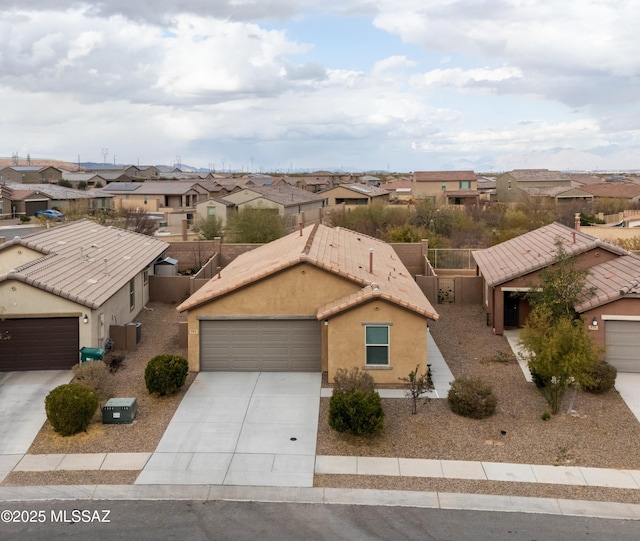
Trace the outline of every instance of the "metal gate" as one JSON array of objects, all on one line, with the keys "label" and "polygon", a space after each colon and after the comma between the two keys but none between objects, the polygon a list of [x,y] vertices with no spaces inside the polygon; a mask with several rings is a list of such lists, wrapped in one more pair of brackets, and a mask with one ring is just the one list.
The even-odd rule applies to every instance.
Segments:
[{"label": "metal gate", "polygon": [[438,283],[438,304],[451,303],[455,303],[455,278],[439,277],[437,281]]}]

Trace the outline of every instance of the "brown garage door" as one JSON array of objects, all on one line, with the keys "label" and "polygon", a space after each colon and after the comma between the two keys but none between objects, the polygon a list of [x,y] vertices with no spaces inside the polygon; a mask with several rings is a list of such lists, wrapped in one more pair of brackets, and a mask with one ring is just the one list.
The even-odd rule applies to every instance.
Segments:
[{"label": "brown garage door", "polygon": [[640,321],[625,321],[607,320],[605,323],[606,359],[609,364],[616,367],[619,372],[640,372]]},{"label": "brown garage door", "polygon": [[320,323],[316,320],[242,320],[200,321],[200,337],[201,371],[304,371],[317,372],[321,371],[321,350]]},{"label": "brown garage door", "polygon": [[41,210],[48,210],[48,200],[34,200],[30,201],[25,201],[25,212],[27,216],[31,216],[35,215],[35,212]]},{"label": "brown garage door", "polygon": [[6,319],[0,320],[0,371],[51,370],[68,369],[78,362],[79,356],[79,339],[78,318],[27,318],[23,319]]}]

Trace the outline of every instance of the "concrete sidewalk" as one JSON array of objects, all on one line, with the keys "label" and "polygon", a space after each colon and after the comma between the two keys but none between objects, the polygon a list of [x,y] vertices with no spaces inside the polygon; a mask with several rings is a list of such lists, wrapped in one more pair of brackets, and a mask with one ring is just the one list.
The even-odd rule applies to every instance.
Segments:
[{"label": "concrete sidewalk", "polygon": [[612,519],[640,520],[640,505],[631,504],[561,499],[502,496],[432,492],[368,490],[357,489],[230,486],[186,485],[84,485],[79,486],[9,487],[0,486],[0,501],[7,502],[67,501],[84,500],[102,501],[129,500],[164,500],[229,501],[318,504],[331,505],[363,505],[502,512],[513,512]]}]

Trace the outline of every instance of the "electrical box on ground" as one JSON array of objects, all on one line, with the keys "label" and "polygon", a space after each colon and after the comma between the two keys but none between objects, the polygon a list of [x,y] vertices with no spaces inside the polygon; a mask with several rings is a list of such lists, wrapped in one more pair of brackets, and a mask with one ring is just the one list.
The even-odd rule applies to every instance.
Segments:
[{"label": "electrical box on ground", "polygon": [[102,408],[102,420],[103,424],[129,424],[133,422],[135,416],[137,404],[135,398],[110,398]]}]

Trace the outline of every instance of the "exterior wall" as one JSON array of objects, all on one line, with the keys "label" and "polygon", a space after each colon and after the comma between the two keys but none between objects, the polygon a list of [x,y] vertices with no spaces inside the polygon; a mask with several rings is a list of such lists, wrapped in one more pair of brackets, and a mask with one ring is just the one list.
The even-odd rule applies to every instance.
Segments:
[{"label": "exterior wall", "polygon": [[186,276],[174,276],[170,277],[150,276],[149,281],[149,297],[151,302],[173,303],[178,304],[187,299],[192,292],[190,286],[192,281],[192,277]]},{"label": "exterior wall", "polygon": [[23,246],[12,246],[1,251],[0,252],[0,275],[4,275],[11,269],[13,269],[30,262],[42,258],[44,254]]},{"label": "exterior wall", "polygon": [[228,207],[224,204],[213,200],[208,200],[197,205],[197,213],[200,218],[204,220],[208,219],[209,213],[209,208],[213,208],[215,213],[216,217],[221,219],[223,227],[226,224],[227,220],[231,213],[236,211],[235,209]]},{"label": "exterior wall", "polygon": [[402,262],[412,276],[425,274],[425,257],[428,251],[428,244],[426,240],[419,243],[389,243],[396,253],[401,262]]},{"label": "exterior wall", "polygon": [[188,312],[189,332],[188,356],[190,371],[200,371],[199,333],[199,318],[205,318],[209,316],[230,317],[246,316],[267,317],[306,316],[315,319],[318,307],[359,290],[359,286],[311,265],[301,264],[239,290]]},{"label": "exterior wall", "polygon": [[[370,200],[369,196],[357,192],[343,187],[339,186],[320,194],[325,197],[325,206],[334,206],[338,204],[335,200],[340,199],[344,199],[362,202],[358,204],[369,204]],[[347,207],[356,205],[356,203],[350,204],[346,203]]]},{"label": "exterior wall", "polygon": [[[376,300],[349,311],[342,313],[328,320],[328,372],[329,382],[333,382],[337,368],[350,369],[356,367],[368,371],[378,384],[398,384],[398,377],[405,377],[418,365],[424,369],[427,362],[427,320],[415,314],[380,300]],[[389,349],[390,363],[388,367],[377,367],[365,366],[365,336],[364,323],[392,323],[389,332]]]},{"label": "exterior wall", "polygon": [[209,241],[203,240],[195,241],[181,241],[171,242],[169,248],[166,253],[166,256],[178,260],[178,270],[184,270],[196,267],[200,267],[214,255],[219,249],[219,244],[214,240]]}]

